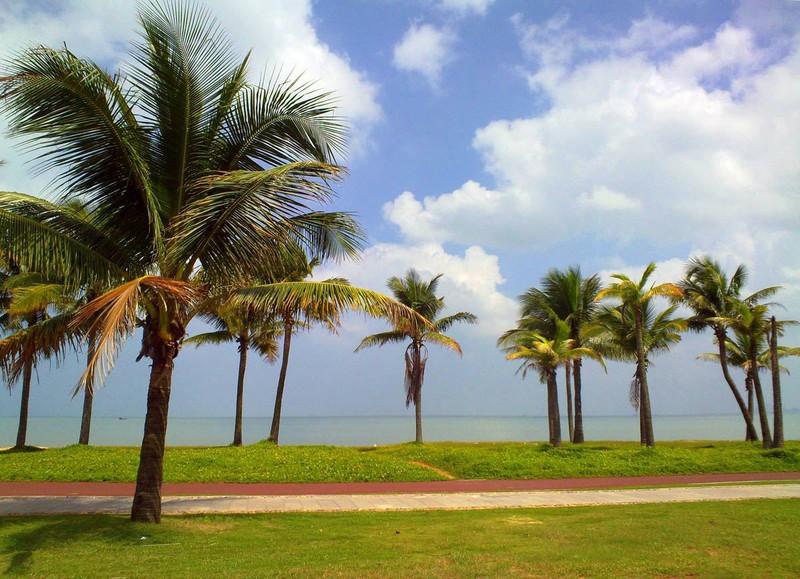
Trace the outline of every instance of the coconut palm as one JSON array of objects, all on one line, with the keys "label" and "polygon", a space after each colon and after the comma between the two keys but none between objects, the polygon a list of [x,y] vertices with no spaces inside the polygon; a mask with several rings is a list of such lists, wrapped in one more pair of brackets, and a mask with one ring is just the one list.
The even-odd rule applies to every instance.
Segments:
[{"label": "coconut palm", "polygon": [[0,342],[0,368],[10,389],[21,378],[20,413],[15,448],[21,449],[26,446],[29,403],[33,373],[40,361],[50,358],[60,362],[69,349],[77,346],[80,340],[76,332],[70,330],[69,323],[74,310],[70,309],[71,303],[68,296],[64,295],[62,285],[44,280],[38,274],[21,272],[17,268],[5,279],[4,288],[9,297],[4,315],[6,336]]},{"label": "coconut palm", "polygon": [[409,341],[404,357],[405,365],[405,378],[406,406],[414,404],[416,427],[415,442],[423,443],[422,422],[422,390],[428,355],[427,344],[435,344],[451,350],[461,356],[462,352],[460,344],[453,338],[445,334],[456,323],[476,324],[478,320],[474,314],[467,312],[460,312],[440,318],[439,314],[445,309],[445,299],[437,295],[438,285],[444,274],[439,274],[427,281],[423,280],[417,271],[412,268],[407,271],[404,277],[392,277],[387,281],[387,285],[397,300],[431,322],[432,326],[426,327],[415,321],[401,320],[389,331],[371,335],[364,338],[356,349],[356,352],[369,347]]},{"label": "coconut palm", "polygon": [[[317,323],[324,325],[331,331],[335,331],[339,324],[341,310],[329,301],[308,303],[302,307],[297,303],[285,302],[274,313],[274,317],[282,322],[282,335],[283,339],[281,363],[268,441],[278,445],[279,441],[282,410],[282,404],[286,383],[292,339],[298,329],[306,329]],[[302,282],[311,276],[315,267],[320,264],[320,260],[315,258],[309,260],[303,252],[293,251],[280,266],[272,269],[271,276],[274,282]],[[331,284],[350,285],[346,279],[332,278],[323,282]]]},{"label": "coconut palm", "polygon": [[[578,348],[582,345],[581,333],[584,326],[592,320],[597,308],[596,297],[601,288],[600,276],[594,275],[584,278],[579,267],[573,266],[563,270],[551,269],[540,282],[541,288],[532,288],[520,297],[522,317],[540,321],[538,325],[545,331],[545,335],[552,335],[552,323],[553,315],[567,323],[570,329],[570,338]],[[583,443],[584,437],[582,406],[582,358],[576,358],[565,362],[565,381],[567,392],[568,417],[570,440],[575,443]],[[571,386],[574,377],[574,420]]]},{"label": "coconut palm", "polygon": [[[12,133],[26,139],[41,166],[55,171],[64,199],[81,199],[92,219],[81,219],[73,209],[21,193],[0,193],[0,243],[18,263],[75,287],[112,287],[82,308],[73,319],[74,326],[97,335],[96,351],[81,380],[84,387],[109,370],[122,341],[138,327],[142,329],[142,347],[138,358],[151,358],[147,410],[131,518],[138,521],[160,522],[164,450],[173,367],[192,315],[210,288],[246,277],[254,264],[274,263],[286,243],[298,243],[320,257],[348,257],[358,252],[363,234],[350,214],[319,210],[333,196],[331,185],[343,172],[334,159],[343,149],[346,128],[336,115],[332,96],[298,80],[273,77],[264,87],[248,83],[248,58],[237,58],[227,38],[207,10],[180,1],[162,5],[150,4],[140,7],[141,39],[133,50],[128,75],[113,74],[65,49],[33,48],[14,55],[0,84],[2,104]],[[343,307],[365,309],[369,314],[414,317],[407,309],[379,293],[342,286],[272,284],[242,298],[271,306],[286,300],[332,299]]]},{"label": "coconut palm", "polygon": [[[637,363],[636,317],[632,308],[604,306],[598,311],[594,322],[587,329],[584,337],[585,341],[608,359]],[[641,307],[641,341],[645,356],[645,368],[649,368],[654,356],[667,351],[681,340],[681,333],[687,329],[687,320],[673,317],[678,307],[673,305],[657,313],[652,301],[646,301]],[[641,405],[642,393],[638,364],[630,385],[629,399],[632,406],[640,415],[640,439],[646,445],[647,421]]]},{"label": "coconut palm", "polygon": [[783,411],[780,378],[781,371],[789,372],[779,364],[779,358],[793,356],[800,356],[800,348],[778,346],[778,337],[782,335],[784,326],[798,324],[794,321],[777,321],[774,315],[770,317],[768,332],[769,348],[769,365],[772,377],[773,393],[773,417],[774,427],[773,448],[782,448],[784,444]]},{"label": "coconut palm", "polygon": [[[747,403],[748,411],[752,417],[756,411],[754,398],[755,394],[752,375],[752,368],[750,356],[750,337],[746,334],[734,332],[732,338],[728,338],[726,344],[727,361],[730,365],[741,369],[745,378],[745,387],[747,394]],[[758,349],[756,358],[759,371],[772,369],[772,354],[771,347]],[[800,348],[781,346],[776,345],[776,359],[800,356]],[[719,363],[719,352],[710,352],[699,355],[699,359]],[[779,364],[778,368],[779,372],[789,374],[788,368]]]},{"label": "coconut palm", "polygon": [[[733,303],[730,308],[728,316],[713,317],[708,321],[721,325],[747,337],[749,363],[751,368],[751,377],[755,392],[762,438],[762,447],[771,448],[774,443],[770,430],[769,421],[762,385],[758,371],[752,369],[759,368],[759,351],[765,348],[769,349],[768,338],[771,327],[771,317],[769,311],[770,304],[758,303],[764,296],[772,296],[780,288],[771,287],[756,292],[744,299]],[[789,319],[781,322],[776,322],[776,334],[781,335],[784,326],[798,323]],[[781,401],[779,386],[779,382],[773,382],[774,391],[773,396],[777,395],[779,405]],[[778,420],[782,432],[782,420],[779,416]],[[778,414],[782,416],[782,408],[778,407]]]},{"label": "coconut palm", "polygon": [[638,283],[623,274],[613,274],[611,277],[617,280],[598,293],[596,300],[611,298],[619,301],[619,316],[623,321],[628,315],[633,323],[633,340],[636,359],[635,392],[637,396],[640,416],[641,443],[648,446],[654,446],[655,442],[653,432],[652,413],[647,374],[648,365],[647,356],[648,349],[645,339],[645,315],[647,304],[656,297],[661,296],[676,299],[682,296],[680,288],[673,283],[647,284],[657,265],[651,262],[645,269]]},{"label": "coconut palm", "polygon": [[540,381],[547,386],[549,440],[551,445],[559,446],[561,441],[560,410],[559,412],[556,369],[582,356],[597,360],[605,367],[603,359],[594,349],[584,346],[579,346],[570,337],[571,327],[566,321],[554,317],[552,337],[547,337],[539,333],[519,328],[506,333],[497,343],[506,353],[506,360],[521,360],[520,370],[524,378],[529,370],[534,369],[538,372]]},{"label": "coconut palm", "polygon": [[208,309],[202,316],[216,330],[194,335],[184,340],[184,344],[191,344],[197,346],[236,343],[239,356],[236,393],[233,446],[242,446],[243,401],[245,377],[249,350],[253,349],[263,358],[273,364],[277,359],[277,338],[281,328],[274,319],[258,315],[254,315],[250,308],[235,309],[224,302]]},{"label": "coconut palm", "polygon": [[[689,320],[689,328],[695,331],[701,331],[708,327],[712,330],[718,349],[718,359],[724,378],[734,397],[746,424],[746,440],[758,440],[753,421],[752,408],[748,408],[739,390],[728,369],[728,357],[726,347],[728,343],[726,325],[711,320],[731,316],[741,296],[741,291],[747,280],[748,274],[746,267],[741,264],[729,278],[719,263],[708,257],[697,257],[689,260],[684,278],[678,284],[683,293],[683,302],[693,311],[693,315]],[[776,288],[768,288],[763,291],[762,298],[773,294]]]}]

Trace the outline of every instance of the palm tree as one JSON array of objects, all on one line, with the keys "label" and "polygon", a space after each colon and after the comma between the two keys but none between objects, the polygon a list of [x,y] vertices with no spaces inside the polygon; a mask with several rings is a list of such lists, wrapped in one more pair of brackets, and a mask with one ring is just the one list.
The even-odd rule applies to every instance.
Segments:
[{"label": "palm tree", "polygon": [[771,316],[769,330],[769,364],[772,376],[773,394],[773,413],[774,429],[773,448],[780,448],[784,446],[783,411],[780,378],[780,371],[789,372],[779,364],[779,358],[793,356],[800,356],[800,348],[779,346],[777,338],[783,334],[783,326],[788,325],[796,325],[797,321],[777,321],[775,316]]},{"label": "palm tree", "polygon": [[[318,323],[325,325],[330,331],[334,331],[338,325],[341,312],[335,305],[325,300],[301,306],[297,303],[285,302],[274,313],[275,318],[282,321],[283,344],[281,362],[274,406],[268,439],[271,443],[278,444],[279,440],[282,411],[282,403],[285,389],[292,339],[296,331],[301,328],[308,328],[311,324]],[[320,260],[315,258],[309,260],[304,253],[296,251],[290,254],[279,267],[274,268],[271,274],[274,282],[302,282],[311,276],[315,267],[320,264]],[[323,283],[350,285],[347,280],[339,278],[330,278]]]},{"label": "palm tree", "polygon": [[[724,378],[734,397],[746,424],[746,440],[755,442],[758,438],[753,422],[752,409],[746,405],[744,399],[728,369],[727,330],[725,325],[711,320],[731,316],[740,297],[742,289],[747,280],[748,274],[745,265],[740,265],[729,278],[719,263],[708,257],[699,257],[689,260],[684,278],[678,285],[683,293],[683,301],[694,313],[689,322],[689,328],[695,331],[701,331],[707,327],[713,331],[718,350],[718,359]],[[774,292],[775,288],[767,288],[765,297]]]},{"label": "palm tree", "polygon": [[[109,370],[122,341],[139,326],[143,331],[140,358],[151,358],[146,417],[131,518],[137,521],[160,522],[164,448],[173,368],[190,320],[209,287],[222,286],[247,276],[253,264],[273,263],[286,243],[301,243],[310,253],[324,257],[355,256],[364,237],[350,214],[319,210],[334,195],[330,185],[343,173],[334,160],[345,144],[345,125],[336,115],[332,96],[296,79],[272,78],[265,87],[248,83],[248,57],[236,58],[228,39],[207,11],[181,1],[163,5],[149,4],[140,8],[141,39],[131,53],[133,64],[128,75],[113,74],[65,49],[38,47],[19,52],[7,65],[7,75],[0,80],[0,93],[11,131],[38,149],[37,162],[57,172],[64,199],[80,199],[92,218],[83,220],[71,208],[19,193],[0,193],[0,244],[18,263],[75,287],[111,287],[77,312],[72,325],[97,335],[96,351],[81,380],[84,387]],[[344,307],[365,310],[370,314],[417,318],[398,303],[377,293],[343,286],[272,284],[240,299],[274,306],[281,301],[331,298]]]},{"label": "palm tree", "polygon": [[184,344],[192,344],[198,347],[202,345],[216,345],[236,342],[239,355],[236,394],[233,446],[242,446],[243,399],[245,376],[249,349],[253,349],[268,362],[273,363],[277,360],[277,337],[280,332],[278,324],[272,319],[254,315],[250,308],[236,309],[224,303],[206,312],[203,316],[216,330],[195,335],[184,340]]},{"label": "palm tree", "polygon": [[[599,310],[593,323],[586,330],[585,341],[608,359],[637,363],[636,318],[632,309],[619,306],[614,307],[606,306]],[[652,301],[646,301],[642,307],[642,344],[645,354],[645,367],[649,368],[653,356],[668,351],[670,347],[681,340],[681,333],[687,329],[687,320],[673,317],[677,309],[675,305],[668,307],[660,312],[656,312]],[[634,409],[640,414],[640,438],[645,445],[647,426],[641,403],[642,395],[638,364],[629,391],[629,399]]]},{"label": "palm tree", "polygon": [[676,299],[682,296],[680,288],[673,283],[653,284],[648,285],[648,281],[657,266],[651,262],[645,269],[638,283],[623,274],[615,274],[610,277],[618,280],[599,292],[596,299],[614,298],[621,302],[618,310],[621,321],[628,317],[633,323],[633,340],[636,359],[635,390],[638,402],[640,416],[641,444],[654,447],[654,440],[651,405],[647,376],[648,361],[647,357],[648,349],[645,334],[645,314],[648,303],[655,297],[662,296]]},{"label": "palm tree", "polygon": [[[541,288],[531,288],[520,298],[522,317],[540,321],[543,328],[551,328],[545,335],[552,335],[552,321],[554,315],[568,324],[570,331],[569,337],[578,348],[582,345],[581,333],[584,326],[592,321],[597,308],[596,297],[601,288],[600,278],[596,275],[584,278],[579,267],[573,266],[563,271],[552,268],[541,281]],[[582,408],[582,361],[580,357],[564,363],[570,440],[575,443],[584,443],[584,434]],[[574,421],[573,418],[573,403],[571,391],[571,377],[574,377]]]},{"label": "palm tree", "polygon": [[375,334],[365,337],[356,349],[357,352],[367,347],[410,341],[405,351],[405,377],[406,407],[413,403],[415,408],[416,431],[415,442],[423,443],[422,424],[422,390],[428,355],[427,344],[432,343],[462,354],[461,346],[456,340],[445,334],[455,323],[475,324],[478,320],[474,314],[467,312],[460,312],[439,318],[439,314],[445,309],[445,298],[436,295],[439,282],[443,274],[436,275],[428,281],[423,280],[414,268],[407,271],[404,277],[392,277],[387,281],[387,285],[397,300],[431,322],[432,326],[426,327],[415,321],[399,320],[390,331]]},{"label": "palm tree", "polygon": [[[733,339],[729,338],[726,343],[727,359],[729,364],[742,370],[745,377],[745,384],[748,401],[748,411],[752,417],[756,411],[754,400],[755,394],[752,375],[752,369],[750,355],[750,337],[746,334],[735,332]],[[772,370],[773,353],[772,348],[772,340],[770,340],[770,347],[758,350],[756,358],[759,371],[768,369]],[[800,348],[775,345],[775,353],[774,357],[778,360],[782,358],[800,356]],[[719,352],[700,354],[699,359],[719,363]],[[778,371],[786,374],[790,373],[787,368],[778,363]],[[772,329],[769,334],[772,336]],[[775,333],[780,334],[779,330]]]},{"label": "palm tree", "polygon": [[566,321],[555,318],[553,322],[553,331],[552,338],[546,337],[539,333],[519,328],[506,333],[498,342],[499,346],[504,349],[508,360],[522,360],[520,370],[525,378],[529,369],[537,370],[541,382],[547,386],[549,441],[552,446],[559,446],[561,442],[561,432],[556,371],[558,367],[581,357],[587,357],[597,360],[605,367],[603,359],[594,349],[584,346],[579,346],[570,337],[571,328]]},{"label": "palm tree", "polygon": [[77,347],[77,333],[69,330],[69,322],[75,310],[69,310],[69,298],[63,294],[63,286],[44,280],[37,274],[20,272],[15,266],[11,275],[6,277],[3,288],[7,293],[7,302],[4,314],[6,336],[0,342],[0,368],[10,389],[21,377],[22,386],[18,427],[15,448],[21,449],[26,447],[29,402],[33,372],[40,361],[46,359],[55,359],[60,363],[69,347]]},{"label": "palm tree", "polygon": [[[780,288],[772,287],[755,292],[748,297],[732,304],[728,316],[711,318],[710,321],[721,325],[747,337],[748,350],[747,355],[751,369],[750,373],[756,396],[762,439],[762,448],[771,448],[774,444],[769,424],[769,420],[762,386],[759,374],[759,352],[764,349],[770,350],[768,338],[771,327],[771,317],[769,313],[769,306],[778,304],[770,304],[758,303],[764,296],[773,295]],[[776,335],[782,333],[784,326],[798,323],[791,320],[776,322]],[[777,397],[777,405],[781,403],[779,382],[775,382],[773,373],[773,397]],[[778,407],[778,424],[782,427],[782,408]]]}]

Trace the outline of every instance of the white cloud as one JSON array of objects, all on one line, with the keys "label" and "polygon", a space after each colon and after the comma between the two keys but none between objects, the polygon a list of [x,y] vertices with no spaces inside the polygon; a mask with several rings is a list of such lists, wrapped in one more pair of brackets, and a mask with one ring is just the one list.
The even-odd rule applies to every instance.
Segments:
[{"label": "white cloud", "polygon": [[[517,18],[522,43],[540,66],[530,74],[532,89],[544,95],[550,107],[536,116],[494,121],[475,132],[473,145],[482,155],[484,169],[495,178],[492,185],[470,181],[452,191],[423,197],[407,191],[386,206],[386,215],[409,240],[514,248],[545,249],[571,239],[613,239],[624,249],[639,246],[694,247],[732,254],[760,269],[800,266],[795,252],[785,250],[800,241],[796,226],[800,219],[797,185],[800,180],[800,69],[800,35],[794,38],[791,52],[767,60],[749,32],[727,23],[710,38],[664,52],[660,49],[625,52],[579,36],[564,18],[538,27],[532,42],[525,24]],[[543,43],[539,32],[549,27],[548,37],[576,39],[567,49]],[[689,33],[676,26],[673,36],[685,43]],[[634,25],[629,36],[640,34]],[[606,209],[598,219],[597,207]]]},{"label": "white cloud", "polygon": [[[305,79],[317,81],[321,88],[334,91],[339,99],[340,113],[349,119],[353,129],[351,148],[355,153],[369,145],[369,129],[382,118],[382,110],[378,100],[378,86],[352,65],[347,55],[338,53],[319,39],[313,25],[311,0],[282,1],[278,0],[238,0],[234,2],[210,0],[207,5],[233,40],[235,46],[242,54],[252,48],[251,75],[254,81],[275,68],[303,75]],[[94,59],[112,68],[126,60],[130,42],[137,38],[136,2],[132,0],[117,1],[111,10],[106,0],[67,0],[54,4],[38,4],[13,0],[4,3],[0,16],[0,57],[7,58],[13,52],[34,44],[42,44],[55,47],[65,44],[76,54]],[[32,180],[14,146],[7,138],[0,141],[0,157],[9,163],[0,170],[0,185],[24,191],[39,191],[47,179]]]},{"label": "white cloud", "polygon": [[597,186],[592,189],[591,193],[583,193],[578,198],[579,205],[600,210],[609,211],[626,211],[638,209],[642,206],[640,201],[625,194],[610,189],[604,186]]},{"label": "white cloud", "polygon": [[440,283],[440,294],[446,298],[447,309],[442,315],[459,311],[470,311],[479,317],[480,323],[471,330],[484,335],[495,336],[514,324],[517,314],[517,306],[515,301],[501,293],[499,287],[506,281],[501,274],[498,257],[487,253],[481,247],[473,246],[466,249],[462,255],[449,254],[441,245],[433,243],[406,245],[379,243],[367,249],[360,260],[327,267],[316,274],[317,278],[322,279],[335,275],[345,277],[357,285],[385,292],[386,280],[392,276],[403,275],[407,269],[414,267],[426,278],[440,273],[445,275]]},{"label": "white cloud", "polygon": [[640,50],[662,49],[683,43],[694,38],[699,33],[695,27],[688,25],[675,25],[649,15],[644,18],[634,21],[631,25],[626,36],[622,37],[614,43],[614,47],[624,52],[630,52]]},{"label": "white cloud", "polygon": [[482,15],[486,13],[488,9],[494,2],[494,0],[438,0],[438,6],[442,9],[453,12],[459,15],[473,14]]},{"label": "white cloud", "polygon": [[434,89],[438,88],[443,68],[453,60],[453,49],[458,37],[453,31],[447,28],[441,28],[425,23],[412,23],[400,41],[394,46],[393,57],[393,65],[401,70],[418,73],[422,75]]}]

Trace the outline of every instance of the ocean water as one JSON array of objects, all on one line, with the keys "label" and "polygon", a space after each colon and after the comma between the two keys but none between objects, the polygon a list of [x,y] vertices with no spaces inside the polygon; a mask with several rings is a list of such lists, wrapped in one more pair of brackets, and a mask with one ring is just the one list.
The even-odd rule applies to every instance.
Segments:
[{"label": "ocean water", "polygon": [[[407,442],[414,439],[414,421],[412,416],[382,416],[378,417],[284,417],[281,428],[281,443],[293,445],[322,444],[354,446]],[[426,441],[540,441],[548,439],[546,417],[523,417],[430,416],[424,418],[424,433]],[[704,416],[654,416],[656,440],[743,440],[744,428],[740,415],[708,415]],[[228,417],[206,418],[171,417],[166,441],[170,445],[186,446],[227,445],[233,438],[233,419]],[[79,417],[30,417],[28,429],[28,444],[52,447],[66,446],[77,442],[80,424]],[[95,417],[92,424],[91,443],[97,445],[138,445],[141,441],[144,419],[140,417]],[[638,418],[634,416],[602,417],[588,416],[583,418],[586,440],[638,440]],[[252,443],[267,438],[270,418],[245,418],[243,422],[244,443]],[[0,416],[0,447],[13,445],[16,437],[17,418]],[[786,439],[800,439],[800,412],[787,412],[784,418]],[[567,431],[566,418],[561,419],[565,439]]]}]

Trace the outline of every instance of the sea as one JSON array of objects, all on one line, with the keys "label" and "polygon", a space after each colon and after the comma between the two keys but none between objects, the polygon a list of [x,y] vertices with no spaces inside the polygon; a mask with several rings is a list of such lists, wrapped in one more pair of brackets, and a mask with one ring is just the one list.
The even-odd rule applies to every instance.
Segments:
[{"label": "sea", "polygon": [[[414,416],[359,416],[355,417],[284,417],[281,426],[281,443],[291,445],[323,445],[368,446],[407,442],[414,439]],[[547,439],[547,422],[545,416],[427,416],[423,423],[425,441],[543,441]],[[656,440],[741,440],[744,435],[744,426],[740,415],[701,415],[687,416],[666,415],[653,417]],[[233,434],[233,417],[196,418],[170,417],[166,444],[174,446],[220,446],[230,444]],[[27,444],[50,447],[63,447],[77,442],[80,426],[80,417],[29,417]],[[140,417],[93,417],[90,444],[116,446],[134,446],[141,442],[144,419]],[[584,416],[585,437],[589,441],[638,440],[638,418],[634,416]],[[243,437],[246,444],[266,439],[270,423],[270,417],[248,417],[243,419]],[[13,445],[16,437],[17,417],[0,417],[0,447]],[[800,439],[800,412],[792,411],[784,414],[785,439]],[[567,418],[562,416],[562,427],[565,439],[567,435]]]}]

